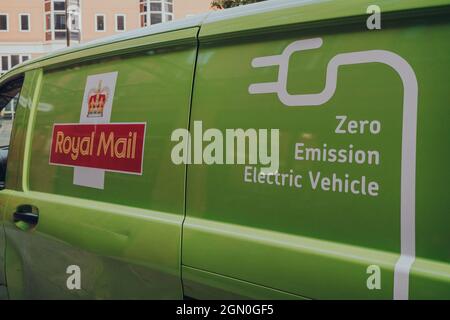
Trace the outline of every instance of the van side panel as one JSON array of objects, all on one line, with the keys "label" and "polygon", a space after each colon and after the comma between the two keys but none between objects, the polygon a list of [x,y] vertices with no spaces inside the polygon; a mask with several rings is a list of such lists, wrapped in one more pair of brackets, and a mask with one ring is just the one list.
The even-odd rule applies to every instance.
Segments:
[{"label": "van side panel", "polygon": [[[145,48],[137,48],[135,53],[129,46],[126,53],[104,58],[89,57],[90,61],[72,66],[49,67],[43,70],[42,83],[31,117],[34,122],[25,161],[24,192],[7,191],[10,197],[5,221],[9,248],[17,253],[13,261],[22,261],[23,269],[15,273],[12,266],[8,284],[15,289],[11,298],[36,298],[59,299],[86,298],[109,299],[182,299],[181,270],[181,229],[184,213],[185,166],[175,166],[170,159],[170,138],[172,131],[178,128],[187,128],[194,67],[197,50],[197,27],[167,34],[167,39],[177,39],[176,44],[164,43]],[[106,95],[112,105],[111,117],[107,124],[145,124],[142,173],[134,174],[105,170],[103,188],[74,184],[75,167],[50,164],[50,157],[54,124],[79,124],[82,113],[83,98],[87,95],[95,97],[97,93]],[[30,204],[39,209],[39,222],[35,230],[25,233],[12,223],[12,213],[20,204]],[[116,72],[115,93],[110,83],[100,81],[88,88],[88,77]],[[81,289],[70,288],[68,280],[74,267],[81,269]],[[122,139],[113,151],[119,154],[124,142]],[[130,144],[130,157],[137,149]],[[164,40],[164,35],[158,35],[158,39]]]},{"label": "van side panel", "polygon": [[[262,165],[248,164],[249,148],[245,150],[247,165],[192,165],[188,167],[187,209],[183,235],[183,266],[225,277],[222,289],[227,290],[230,278],[308,298],[355,298],[359,299],[450,298],[449,209],[448,184],[450,173],[448,169],[450,127],[448,123],[450,94],[448,89],[450,57],[448,8],[435,15],[408,14],[384,15],[382,31],[367,31],[365,10],[352,19],[296,25],[294,19],[312,15],[314,5],[291,9],[287,26],[277,25],[258,30],[253,26],[280,20],[276,11],[237,20],[246,32],[235,30],[234,19],[213,22],[202,29],[190,128],[198,121],[202,121],[203,131],[215,127],[225,134],[225,130],[236,128],[262,130],[279,129],[280,167],[269,176],[259,176]],[[209,283],[198,277],[187,293],[199,292],[198,285]],[[234,31],[221,35],[218,27]],[[233,289],[235,294],[244,294],[245,290]]]}]

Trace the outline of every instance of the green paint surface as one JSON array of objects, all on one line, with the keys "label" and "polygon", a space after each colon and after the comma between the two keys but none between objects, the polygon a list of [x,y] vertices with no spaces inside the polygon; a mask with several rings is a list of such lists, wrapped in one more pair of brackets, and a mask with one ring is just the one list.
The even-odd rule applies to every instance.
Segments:
[{"label": "green paint surface", "polygon": [[[289,94],[320,93],[324,88],[327,64],[338,54],[383,49],[401,57],[413,68],[418,84],[415,225],[416,258],[409,276],[409,299],[450,299],[450,226],[448,187],[450,172],[447,168],[448,157],[450,82],[449,1],[378,1],[383,13],[382,31],[367,31],[365,11],[370,1],[297,1],[285,0],[214,13],[181,23],[143,30],[43,57],[14,69],[0,79],[0,83],[22,72],[26,75],[20,104],[13,130],[6,190],[0,191],[0,264],[7,268],[0,270],[0,285],[6,277],[10,298],[183,298],[234,298],[393,299],[394,267],[400,255],[401,166],[403,101],[403,84],[397,72],[381,62],[339,66],[336,92],[329,101],[319,106],[287,107],[273,93],[253,95],[248,90],[251,84],[277,81],[278,67],[252,68],[254,58],[281,54],[286,47],[297,40],[321,38],[324,44],[320,48],[295,53],[290,57],[287,84]],[[111,122],[147,122],[143,176],[106,172],[104,191],[73,185],[73,168],[48,164],[53,123],[78,123],[87,75],[118,71]],[[301,188],[245,181],[245,165],[174,165],[171,160],[171,133],[178,128],[194,128],[194,121],[203,121],[203,129],[280,129],[280,174],[302,175]],[[380,164],[295,160],[295,146],[299,142],[311,148],[377,151],[380,157]],[[322,176],[372,181],[380,186],[376,196],[327,191],[312,187],[310,175]],[[16,207],[26,203],[39,207],[39,223],[35,229],[23,232],[11,221]],[[349,121],[378,121],[382,127],[377,133],[336,134],[339,116],[346,116]],[[82,291],[66,290],[66,267],[73,264],[82,268]],[[367,289],[367,267],[377,264],[381,271],[381,289]]]}]

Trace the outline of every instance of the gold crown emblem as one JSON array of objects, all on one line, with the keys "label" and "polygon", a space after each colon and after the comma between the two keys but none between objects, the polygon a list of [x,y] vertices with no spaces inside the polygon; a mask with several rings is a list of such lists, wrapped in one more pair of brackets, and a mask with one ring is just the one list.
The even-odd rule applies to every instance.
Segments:
[{"label": "gold crown emblem", "polygon": [[108,96],[108,88],[104,87],[103,89],[102,85],[102,81],[100,79],[97,89],[92,90],[88,97],[88,110],[87,117],[102,117],[103,115],[104,109]]}]

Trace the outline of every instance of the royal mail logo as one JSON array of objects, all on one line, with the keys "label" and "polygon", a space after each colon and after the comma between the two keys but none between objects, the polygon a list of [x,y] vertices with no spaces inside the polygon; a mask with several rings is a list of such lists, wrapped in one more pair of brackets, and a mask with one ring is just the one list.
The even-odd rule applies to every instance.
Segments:
[{"label": "royal mail logo", "polygon": [[109,88],[107,87],[102,86],[102,80],[100,80],[97,88],[90,91],[88,98],[88,108],[87,117],[103,117],[103,111],[109,95]]},{"label": "royal mail logo", "polygon": [[49,163],[53,165],[74,167],[73,183],[82,186],[104,189],[105,172],[108,171],[139,175],[143,174],[143,159],[146,127],[146,123],[110,123],[116,82],[118,72],[93,75],[87,77],[83,101],[80,116],[80,123],[62,123],[54,124],[53,129]]},{"label": "royal mail logo", "polygon": [[125,173],[136,174],[142,174],[142,165],[145,131],[146,123],[116,123],[114,124],[54,124],[50,160],[50,164],[92,168]]}]

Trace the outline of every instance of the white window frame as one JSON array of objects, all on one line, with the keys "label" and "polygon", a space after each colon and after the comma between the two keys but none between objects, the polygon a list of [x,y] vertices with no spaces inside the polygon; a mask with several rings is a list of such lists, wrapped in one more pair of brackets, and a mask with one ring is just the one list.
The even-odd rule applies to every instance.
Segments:
[{"label": "white window frame", "polygon": [[83,0],[79,0],[79,42],[80,44],[82,42],[82,38],[83,32],[82,33],[83,25]]},{"label": "white window frame", "polygon": [[[95,32],[106,32],[106,15],[104,14],[95,14],[94,20]],[[103,21],[104,29],[102,30],[98,30],[97,20],[97,16],[98,17],[101,16],[103,17]]]},{"label": "white window frame", "polygon": [[[22,32],[31,32],[31,14],[29,13],[19,13],[19,31]],[[26,30],[22,29],[22,16],[27,16],[28,18],[28,29]]]},{"label": "white window frame", "polygon": [[5,15],[6,17],[6,30],[0,30],[0,32],[9,32],[9,24],[10,20],[9,19],[9,15],[8,13],[4,13],[0,12],[0,15]]},{"label": "white window frame", "polygon": [[[25,63],[27,61],[31,60],[31,55],[29,54],[21,54],[20,57],[20,63]],[[25,57],[29,58],[25,61],[23,61],[24,56]]]},{"label": "white window frame", "polygon": [[[125,32],[127,30],[126,21],[126,14],[118,13],[119,14],[115,14],[115,31],[118,32]],[[118,27],[118,17],[123,17],[124,21],[124,28],[123,30],[119,30]]]}]

